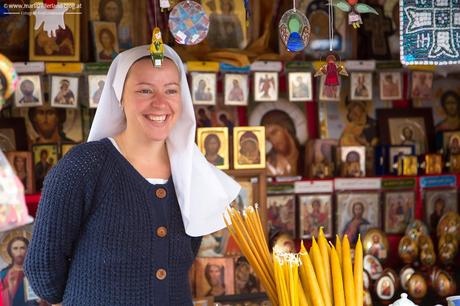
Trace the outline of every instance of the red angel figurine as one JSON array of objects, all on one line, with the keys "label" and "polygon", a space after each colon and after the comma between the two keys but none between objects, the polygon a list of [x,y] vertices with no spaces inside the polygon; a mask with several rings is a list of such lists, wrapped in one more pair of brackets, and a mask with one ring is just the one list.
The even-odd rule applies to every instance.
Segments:
[{"label": "red angel figurine", "polygon": [[345,76],[349,76],[344,66],[336,63],[336,58],[334,54],[329,54],[326,58],[326,63],[317,70],[314,76],[316,77],[325,75],[324,86],[325,84],[325,92],[326,96],[331,97],[335,97],[337,88],[340,84],[339,74]]}]

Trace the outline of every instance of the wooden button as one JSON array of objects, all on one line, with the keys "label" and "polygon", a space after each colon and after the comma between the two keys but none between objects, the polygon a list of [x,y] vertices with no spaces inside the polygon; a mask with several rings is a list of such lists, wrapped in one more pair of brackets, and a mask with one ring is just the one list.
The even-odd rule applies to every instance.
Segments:
[{"label": "wooden button", "polygon": [[164,280],[166,278],[167,274],[165,269],[161,269],[161,268],[156,271],[156,278],[159,280]]},{"label": "wooden button", "polygon": [[162,227],[158,227],[156,231],[157,236],[162,238],[166,236],[167,235],[167,231],[166,227],[160,226]]},{"label": "wooden button", "polygon": [[165,198],[167,193],[166,190],[167,189],[162,188],[158,188],[155,192],[155,193],[157,197],[157,198],[161,199]]}]

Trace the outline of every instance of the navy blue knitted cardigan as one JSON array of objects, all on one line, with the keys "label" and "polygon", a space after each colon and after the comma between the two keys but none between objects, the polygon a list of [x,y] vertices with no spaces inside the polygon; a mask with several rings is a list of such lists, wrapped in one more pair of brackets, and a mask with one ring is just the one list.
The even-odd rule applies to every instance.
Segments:
[{"label": "navy blue knitted cardigan", "polygon": [[49,303],[58,303],[63,301],[63,305],[106,305],[110,306],[121,305],[192,305],[188,274],[202,238],[192,238],[185,233],[172,179],[164,184],[152,185],[122,156],[107,138],[99,141],[82,144],[69,151],[46,177],[32,237],[25,263],[25,272],[35,293]]}]

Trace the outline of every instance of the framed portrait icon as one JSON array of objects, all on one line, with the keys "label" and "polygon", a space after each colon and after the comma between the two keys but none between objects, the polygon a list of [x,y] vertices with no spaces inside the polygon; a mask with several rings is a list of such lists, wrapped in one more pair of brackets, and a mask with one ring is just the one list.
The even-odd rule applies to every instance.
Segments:
[{"label": "framed portrait icon", "polygon": [[79,77],[62,76],[52,75],[51,78],[51,92],[50,99],[52,107],[73,108],[78,108]]},{"label": "framed portrait icon", "polygon": [[198,146],[205,157],[209,162],[215,166],[220,169],[229,169],[229,141],[228,128],[224,127],[217,127],[213,128],[197,128],[197,140]]},{"label": "framed portrait icon", "polygon": [[380,72],[379,76],[380,98],[382,100],[397,100],[402,99],[402,72],[389,71],[387,72]]},{"label": "framed portrait icon", "polygon": [[423,154],[430,151],[434,151],[434,142],[435,136],[433,123],[432,108],[413,108],[411,109],[377,109],[378,127],[379,125],[380,140],[382,144],[397,145],[410,145],[414,146],[416,155]]},{"label": "framed portrait icon", "polygon": [[299,205],[299,237],[302,239],[310,239],[312,236],[317,237],[319,232],[319,228],[323,226],[324,233],[327,238],[332,237],[332,196],[327,194],[323,194],[321,195],[300,195],[298,199]]},{"label": "framed portrait icon", "polygon": [[234,169],[260,169],[266,167],[265,144],[265,127],[261,126],[252,126],[250,127],[235,127],[233,130],[233,153]]},{"label": "framed portrait icon", "polygon": [[414,218],[415,214],[415,201],[416,197],[414,191],[396,191],[394,192],[386,192],[384,196],[384,204],[385,209],[384,224],[384,229],[386,233],[396,234],[400,234],[404,233],[407,226]]},{"label": "framed portrait icon", "polygon": [[196,258],[195,265],[196,297],[216,296],[229,295],[234,294],[234,257],[216,257],[210,258]]},{"label": "framed portrait icon", "polygon": [[194,72],[190,75],[192,75],[192,85],[191,87],[193,104],[198,105],[216,105],[216,92],[217,94],[216,85],[216,73],[206,73]]},{"label": "framed portrait icon", "polygon": [[411,77],[412,75],[411,81],[412,79],[411,86],[411,97],[415,99],[427,99],[431,98],[432,94],[433,82],[434,75],[432,72],[424,71],[413,71]]},{"label": "framed portrait icon", "polygon": [[229,73],[225,75],[224,79],[225,89],[225,93],[224,104],[227,105],[243,106],[248,104],[248,94],[249,90],[248,83],[248,74],[233,74]]},{"label": "framed portrait icon", "polygon": [[351,93],[350,91],[351,100],[372,100],[372,73],[368,72],[352,72],[350,78],[350,87]]},{"label": "framed portrait icon", "polygon": [[[80,0],[59,0],[59,5],[67,4],[69,8],[64,15],[64,20],[65,28],[59,27],[54,33],[45,31],[43,22],[38,29],[34,28],[37,16],[46,12],[46,8],[43,6],[36,10],[43,10],[35,15],[30,15],[29,28],[29,61],[55,61],[59,62],[66,61],[80,61],[80,20],[81,14],[79,6]],[[36,5],[43,4],[43,1],[36,0],[32,0],[30,5]]]},{"label": "framed portrait icon", "polygon": [[15,92],[15,107],[32,107],[36,106],[43,105],[43,94],[40,75],[19,75],[19,84]]},{"label": "framed portrait icon", "polygon": [[28,151],[11,151],[6,153],[6,155],[10,164],[15,172],[16,176],[20,179],[24,187],[25,194],[31,194],[35,192],[35,183],[33,177],[33,166],[32,153]]},{"label": "framed portrait icon", "polygon": [[296,227],[295,222],[296,209],[295,208],[296,200],[295,195],[291,194],[278,194],[274,195],[267,195],[267,217],[269,229],[280,230],[288,233],[295,237],[295,231]]},{"label": "framed portrait icon", "polygon": [[110,62],[118,55],[119,51],[119,45],[117,31],[116,22],[92,21],[93,43],[95,47],[95,53],[94,55],[97,62]]},{"label": "framed portrait icon", "polygon": [[379,201],[380,197],[378,192],[357,192],[353,193],[347,192],[343,192],[336,194],[336,231],[339,235],[343,235],[347,234],[351,244],[354,245],[357,241],[359,233],[363,237],[370,228],[380,227],[380,212]]},{"label": "framed portrait icon", "polygon": [[278,100],[279,83],[278,76],[278,72],[254,72],[254,101],[265,102],[273,102]]},{"label": "framed portrait icon", "polygon": [[290,72],[288,76],[289,100],[292,101],[312,101],[312,76],[311,72]]},{"label": "framed portrait icon", "polygon": [[88,75],[88,77],[89,99],[88,104],[90,108],[97,108],[106,80],[107,75]]},{"label": "framed portrait icon", "polygon": [[341,166],[341,172],[342,176],[347,177],[362,177],[366,175],[366,148],[363,146],[343,146],[339,147]]}]

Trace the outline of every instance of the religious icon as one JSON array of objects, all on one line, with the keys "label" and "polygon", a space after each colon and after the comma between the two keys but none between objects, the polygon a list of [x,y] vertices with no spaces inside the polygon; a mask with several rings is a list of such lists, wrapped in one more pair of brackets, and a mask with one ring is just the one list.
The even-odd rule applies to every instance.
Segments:
[{"label": "religious icon", "polygon": [[235,279],[235,294],[248,294],[260,292],[261,287],[260,286],[260,282],[255,273],[253,269],[249,264],[247,259],[242,256],[235,259],[235,274],[234,272]]},{"label": "religious icon", "polygon": [[434,189],[432,190],[428,190],[424,192],[425,214],[425,220],[429,225],[432,232],[435,232],[440,219],[445,213],[450,212],[458,212],[457,189]]},{"label": "religious icon", "polygon": [[447,132],[443,132],[443,144],[444,152],[450,155],[460,154],[460,132],[458,131],[445,131]]},{"label": "religious icon", "polygon": [[78,105],[79,79],[78,77],[57,76],[53,75],[51,78],[51,106],[55,107],[76,108]]},{"label": "religious icon", "polygon": [[234,293],[234,259],[231,257],[223,257],[219,258],[197,258],[195,262],[196,284],[196,293],[197,297],[230,295]]},{"label": "religious icon", "polygon": [[25,194],[30,194],[34,192],[35,186],[33,176],[33,163],[32,156],[31,152],[21,151],[12,151],[10,152],[6,152],[6,156],[15,173],[18,178],[22,183],[24,187]]},{"label": "religious icon", "polygon": [[365,147],[353,147],[340,147],[341,164],[341,172],[342,176],[347,177],[361,177],[365,176],[366,171],[365,164]]},{"label": "religious icon", "polygon": [[[29,24],[29,60],[34,61],[80,61],[80,9],[78,3],[81,1],[73,1],[73,6],[66,6],[69,8],[63,16],[64,22],[64,27],[58,27],[53,36],[48,34],[46,25],[42,25],[46,13],[42,14],[38,13],[31,16]],[[42,1],[35,0],[30,2],[30,5],[35,7],[37,3]],[[40,26],[35,27],[36,23]],[[43,7],[46,12],[48,10]],[[68,3],[69,1],[64,1]]]},{"label": "religious icon", "polygon": [[376,285],[376,293],[380,300],[386,301],[390,300],[394,297],[395,293],[395,286],[393,281],[390,276],[386,275],[383,275],[377,280]]},{"label": "religious icon", "polygon": [[368,5],[362,3],[358,3],[358,0],[334,0],[332,4],[344,12],[348,13],[348,21],[355,29],[359,28],[362,23],[362,19],[360,14],[365,13],[372,13],[378,15],[378,13],[375,9]]},{"label": "religious icon", "polygon": [[428,290],[428,286],[426,281],[423,275],[417,272],[412,275],[408,282],[408,292],[411,297],[417,302],[422,300],[425,295],[426,295]]},{"label": "religious icon", "polygon": [[380,139],[382,144],[401,145],[413,145],[415,148],[415,154],[418,155],[431,151],[435,151],[434,147],[435,131],[433,124],[433,112],[432,108],[425,107],[423,108],[399,109],[377,109],[377,117],[379,121]]},{"label": "religious icon", "polygon": [[294,123],[293,113],[290,113],[288,109],[283,110],[279,109],[275,109],[265,113],[261,119],[261,123],[265,128],[265,134],[267,142],[272,146],[266,155],[268,174],[273,176],[278,175],[288,176],[297,174],[298,169],[299,147],[296,141],[296,132],[297,128]]},{"label": "religious icon", "polygon": [[237,105],[239,106],[248,104],[248,90],[249,92],[248,83],[248,74],[225,74],[225,97],[224,101],[225,105]]},{"label": "religious icon", "polygon": [[375,256],[371,255],[365,255],[363,259],[363,266],[364,270],[368,272],[371,279],[374,280],[378,279],[382,274],[383,270],[383,268],[381,264],[378,259]]},{"label": "religious icon", "polygon": [[347,98],[345,99],[346,115],[346,124],[344,127],[339,139],[339,144],[342,146],[364,146],[368,148],[377,145],[378,141],[377,132],[377,123],[375,118],[370,113],[368,110],[372,105],[370,101],[352,101]]},{"label": "religious icon", "polygon": [[398,100],[402,98],[402,72],[382,72],[379,74],[380,88],[380,96],[381,100]]},{"label": "religious icon", "polygon": [[33,153],[34,169],[35,179],[35,183],[37,190],[41,190],[45,178],[47,174],[51,169],[58,161],[58,146],[55,144],[41,144],[39,145],[33,145],[32,149]]},{"label": "religious icon", "polygon": [[36,305],[27,303],[25,292],[25,275],[23,269],[24,263],[27,253],[31,237],[32,228],[31,224],[26,226],[5,232],[0,234],[1,255],[0,262],[0,278],[2,290],[1,292],[1,296],[3,300],[3,305]]},{"label": "religious icon", "polygon": [[197,105],[216,105],[216,73],[200,73],[194,72],[196,73],[192,73],[192,93],[193,103]]},{"label": "religious icon", "polygon": [[300,222],[299,225],[300,237],[303,239],[310,239],[312,236],[317,237],[319,232],[319,228],[322,227],[326,237],[332,237],[332,199],[331,195],[303,195],[299,197]]},{"label": "religious icon", "polygon": [[426,154],[425,157],[425,174],[441,174],[443,169],[442,155],[440,154]]},{"label": "religious icon", "polygon": [[337,140],[333,139],[316,139],[314,140],[308,140],[307,145],[305,162],[306,168],[306,175],[310,178],[326,178],[334,176],[335,164],[334,165],[335,158],[336,146],[338,145]]},{"label": "religious icon", "polygon": [[450,155],[449,164],[450,162],[449,168],[451,173],[460,173],[460,154],[454,154]]},{"label": "religious icon", "polygon": [[333,54],[329,54],[326,58],[326,63],[318,69],[315,73],[315,77],[321,76],[325,76],[324,81],[324,93],[326,97],[335,97],[339,96],[338,90],[340,85],[340,79],[339,75],[348,76],[348,73],[345,68],[341,63],[336,63],[336,56]]},{"label": "religious icon", "polygon": [[402,234],[405,230],[410,222],[414,219],[415,213],[415,193],[412,191],[403,191],[399,192],[385,192],[385,213],[384,224],[385,232],[395,234]]},{"label": "religious icon", "polygon": [[278,72],[255,72],[254,77],[254,101],[274,101],[278,100]]},{"label": "religious icon", "polygon": [[368,229],[380,226],[379,194],[375,192],[355,193],[342,192],[337,194],[337,213],[336,218],[337,228],[336,226],[337,232],[343,235],[347,234],[351,244],[353,245],[357,242],[359,233],[363,238]]},{"label": "religious icon", "polygon": [[355,73],[351,73],[351,84],[350,88],[351,92],[350,95],[352,100],[372,100],[372,73],[357,73],[353,72]]},{"label": "religious icon", "polygon": [[290,72],[289,75],[289,101],[308,101],[312,100],[312,81],[310,72]]},{"label": "religious icon", "polygon": [[436,131],[449,131],[456,130],[460,129],[460,95],[456,92],[452,90],[448,90],[443,93],[440,99],[440,104],[444,113],[444,118],[440,122],[435,125]]},{"label": "religious icon", "polygon": [[19,80],[19,86],[17,86],[15,94],[15,107],[31,107],[38,106],[43,104],[42,89],[40,77],[39,75],[20,75]]},{"label": "religious icon", "polygon": [[232,48],[233,49],[244,49],[248,43],[250,34],[246,25],[246,10],[243,1],[227,0],[206,0],[201,2],[206,13],[209,17],[209,30],[206,37],[207,43],[211,48],[222,49]]},{"label": "religious icon", "polygon": [[101,62],[110,62],[118,55],[119,51],[119,47],[117,33],[116,24],[113,22],[93,21],[92,24],[93,36],[95,48],[95,55],[96,61]]},{"label": "religious icon", "polygon": [[391,144],[396,145],[411,145],[415,146],[415,151],[416,155],[425,153],[427,149],[428,143],[427,136],[425,133],[425,123],[423,118],[416,117],[412,118],[389,118],[388,122],[390,133],[391,140]]},{"label": "religious icon", "polygon": [[374,228],[367,231],[366,235],[362,238],[363,244],[363,249],[365,254],[369,254],[377,258],[380,262],[384,262],[387,258],[389,253],[389,244],[388,239],[385,233],[379,229]]},{"label": "religious icon", "polygon": [[412,85],[411,94],[412,98],[428,99],[431,98],[432,94],[433,78],[433,73],[431,72],[413,71],[412,74]]},{"label": "religious icon", "polygon": [[250,127],[235,127],[233,135],[233,151],[234,169],[252,169],[265,168],[265,128],[260,126],[258,127],[252,126]]},{"label": "religious icon", "polygon": [[295,195],[268,195],[267,198],[267,215],[268,223],[269,227],[277,230],[287,232],[294,236],[296,226],[295,225]]},{"label": "religious icon", "polygon": [[388,168],[389,172],[387,173],[392,173],[397,174],[398,170],[398,163],[399,159],[403,156],[409,155],[413,155],[415,153],[414,148],[414,146],[406,145],[408,146],[390,146],[388,154]]},{"label": "religious icon", "polygon": [[411,176],[416,176],[418,173],[418,160],[417,156],[413,155],[408,155],[404,156],[400,156],[398,160],[398,175]]},{"label": "religious icon", "polygon": [[25,118],[27,133],[30,143],[34,144],[37,143],[44,144],[48,143],[69,142],[80,142],[83,140],[82,129],[81,110],[77,108],[61,108],[51,107],[48,103],[44,103],[44,105],[35,107],[25,108],[17,108],[13,109],[13,114],[17,117],[21,117]]},{"label": "religious icon", "polygon": [[214,165],[220,169],[228,169],[229,163],[228,131],[228,128],[224,127],[220,128],[197,128],[197,142],[199,147],[201,151],[209,162]]},{"label": "religious icon", "polygon": [[98,105],[100,100],[107,76],[105,75],[88,75],[89,97],[89,103],[88,103],[90,108],[97,108]]}]

